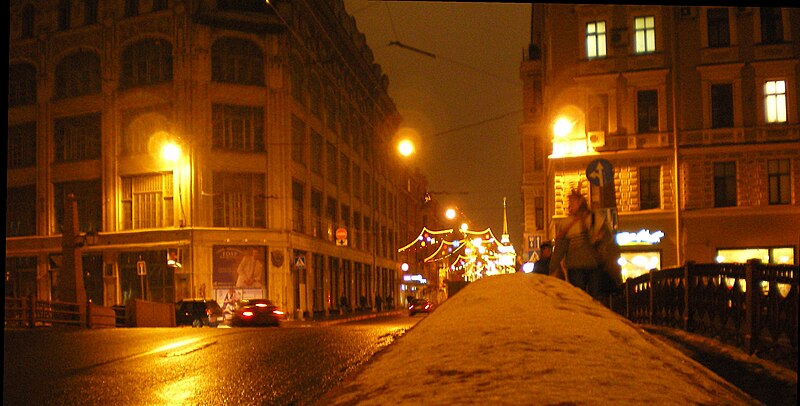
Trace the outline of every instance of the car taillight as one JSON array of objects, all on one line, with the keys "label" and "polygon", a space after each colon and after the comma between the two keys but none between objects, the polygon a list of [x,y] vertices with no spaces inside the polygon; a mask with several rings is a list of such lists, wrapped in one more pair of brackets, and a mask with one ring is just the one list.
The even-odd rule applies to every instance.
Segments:
[{"label": "car taillight", "polygon": [[212,313],[210,309],[206,309],[206,312],[207,316],[211,316]]},{"label": "car taillight", "polygon": [[426,304],[425,307],[425,309],[428,309],[432,306],[430,304]]},{"label": "car taillight", "polygon": [[285,313],[279,310],[275,309],[274,311],[273,309],[273,314],[279,315],[283,315]]},{"label": "car taillight", "polygon": [[255,314],[251,311],[247,310],[247,311],[242,312],[242,316],[245,317],[251,317]]}]

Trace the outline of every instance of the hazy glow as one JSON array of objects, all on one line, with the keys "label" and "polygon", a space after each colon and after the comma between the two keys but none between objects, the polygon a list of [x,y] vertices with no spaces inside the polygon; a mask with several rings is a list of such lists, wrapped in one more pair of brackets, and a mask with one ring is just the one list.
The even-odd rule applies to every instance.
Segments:
[{"label": "hazy glow", "polygon": [[172,162],[176,162],[180,158],[181,154],[181,148],[177,145],[173,143],[167,143],[162,148],[162,157],[167,160]]},{"label": "hazy glow", "polygon": [[451,220],[455,218],[457,213],[456,212],[454,209],[450,208],[446,210],[445,215],[447,219],[451,219]]},{"label": "hazy glow", "polygon": [[553,131],[554,135],[558,138],[565,138],[572,130],[574,126],[575,122],[563,117],[557,119],[553,126]]},{"label": "hazy glow", "polygon": [[462,223],[460,226],[460,230],[465,232],[466,231],[468,230],[468,224],[466,223]]},{"label": "hazy glow", "polygon": [[405,139],[400,141],[398,145],[398,150],[401,156],[407,157],[411,155],[415,152],[415,148],[413,143],[409,140]]}]

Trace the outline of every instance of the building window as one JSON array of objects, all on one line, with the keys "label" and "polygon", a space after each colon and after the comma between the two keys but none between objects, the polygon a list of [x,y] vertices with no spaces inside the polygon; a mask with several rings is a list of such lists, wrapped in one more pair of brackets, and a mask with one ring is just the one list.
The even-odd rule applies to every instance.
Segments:
[{"label": "building window", "polygon": [[340,153],[340,166],[341,186],[342,190],[347,193],[351,193],[350,165],[350,161],[348,157],[344,153]]},{"label": "building window", "polygon": [[172,63],[172,44],[163,40],[147,39],[131,45],[124,49],[122,53],[120,85],[123,89],[138,86],[142,86],[153,85],[172,81],[173,70]]},{"label": "building window", "polygon": [[302,105],[305,105],[304,90],[304,80],[303,67],[302,63],[297,56],[293,55],[290,61],[289,68],[292,95],[295,100]]},{"label": "building window", "polygon": [[322,238],[322,193],[318,190],[312,189],[310,198],[312,220],[311,218],[312,236],[316,238]]},{"label": "building window", "polygon": [[36,166],[36,155],[37,135],[35,122],[28,122],[26,123],[10,126],[8,130],[7,169],[16,169]]},{"label": "building window", "polygon": [[656,132],[659,130],[658,109],[658,94],[656,90],[637,91],[637,116],[638,132],[641,133]]},{"label": "building window", "polygon": [[125,0],[125,4],[124,15],[126,17],[130,17],[138,15],[138,11],[139,1],[137,0]]},{"label": "building window", "polygon": [[101,155],[101,117],[100,112],[81,116],[64,118],[56,120],[54,126],[54,156],[55,162],[67,162],[80,161],[94,159],[99,159]]},{"label": "building window", "polygon": [[650,53],[655,52],[656,48],[655,37],[655,23],[654,16],[645,16],[643,17],[636,17],[634,21],[635,35],[634,39],[635,53],[637,54]]},{"label": "building window", "polygon": [[710,8],[707,12],[707,24],[708,46],[712,48],[721,47],[728,47],[730,44],[730,38],[728,12],[728,8]]},{"label": "building window", "polygon": [[103,209],[101,187],[100,179],[92,181],[81,181],[60,183],[54,184],[54,207],[56,232],[61,234],[63,227],[65,196],[70,193],[75,195],[78,211],[78,227],[80,232],[95,231],[103,231],[102,226],[102,215]]},{"label": "building window", "polygon": [[168,113],[168,107],[152,107],[145,110],[126,111],[122,113],[121,155],[144,154],[150,153],[155,154],[161,153],[158,151],[152,151],[148,149],[152,145],[151,138],[155,135],[170,131],[171,125],[165,116],[160,112]]},{"label": "building window", "polygon": [[775,81],[767,81],[764,86],[765,103],[764,105],[767,123],[785,123],[787,120],[786,87],[785,81],[781,80]]},{"label": "building window", "polygon": [[328,181],[335,185],[339,184],[338,183],[338,154],[335,146],[332,142],[327,142],[327,152],[326,156],[327,160],[327,177]]},{"label": "building window", "polygon": [[98,17],[98,0],[84,0],[84,21],[85,25],[89,25],[97,23]]},{"label": "building window", "polygon": [[262,50],[251,41],[235,38],[225,38],[215,41],[212,47],[212,80],[216,82],[260,86],[264,86],[264,60]]},{"label": "building window", "polygon": [[310,110],[316,117],[321,118],[322,110],[322,93],[321,86],[319,80],[315,77],[311,77],[309,82],[309,86],[308,88],[309,94]]},{"label": "building window", "polygon": [[166,0],[153,0],[152,5],[152,11],[159,11],[166,10],[168,5],[168,1]]},{"label": "building window", "polygon": [[174,225],[173,173],[164,173],[162,174],[154,174],[122,177],[121,203],[122,211],[122,228],[127,230],[134,229],[144,229],[170,227]]},{"label": "building window", "polygon": [[89,51],[80,51],[64,58],[57,64],[55,72],[55,95],[57,99],[61,99],[93,94],[99,94],[101,90],[100,67],[100,60],[96,53]]},{"label": "building window", "polygon": [[326,239],[329,241],[333,241],[334,235],[334,230],[336,226],[337,218],[337,209],[338,202],[332,197],[327,197],[326,216]]},{"label": "building window", "polygon": [[660,196],[660,166],[639,167],[639,181],[640,203],[640,210],[656,209],[660,208],[661,199]]},{"label": "building window", "polygon": [[213,179],[214,195],[213,199],[214,227],[261,228],[266,227],[266,212],[265,179],[263,174],[246,173],[214,172]]},{"label": "building window", "polygon": [[212,120],[213,124],[212,143],[213,148],[244,152],[264,152],[264,109],[259,107],[213,104],[212,109]]},{"label": "building window", "polygon": [[339,118],[339,110],[338,101],[335,94],[332,89],[329,88],[325,93],[325,104],[327,115],[326,114],[327,120],[326,120],[328,128],[335,133],[337,131],[336,124]]},{"label": "building window", "polygon": [[781,12],[781,8],[769,7],[762,7],[760,10],[761,36],[761,42],[764,44],[774,44],[783,42],[783,26]]},{"label": "building window", "polygon": [[33,7],[29,4],[22,9],[21,15],[21,38],[24,39],[33,38],[35,19],[35,11]]},{"label": "building window", "polygon": [[361,199],[362,195],[361,171],[360,166],[354,163],[352,173],[352,179],[353,193],[354,197]]},{"label": "building window", "polygon": [[291,155],[293,160],[301,165],[305,166],[305,152],[306,144],[305,135],[306,127],[304,122],[296,116],[292,115],[292,134]]},{"label": "building window", "polygon": [[716,84],[711,86],[711,110],[712,128],[726,128],[733,127],[733,99],[732,84]]},{"label": "building window", "polygon": [[607,132],[608,128],[608,94],[600,94],[596,95],[589,95],[588,102],[589,111],[587,117],[587,131],[598,131]]},{"label": "building window", "polygon": [[543,230],[545,225],[544,214],[544,197],[534,197],[535,224],[536,230]]},{"label": "building window", "polygon": [[60,32],[66,30],[70,28],[71,9],[71,5],[69,0],[60,0],[58,7],[57,28]]},{"label": "building window", "polygon": [[25,236],[36,235],[36,186],[34,185],[19,187],[7,187],[6,205],[6,237]]},{"label": "building window", "polygon": [[323,145],[322,136],[314,130],[312,129],[310,134],[311,142],[311,171],[317,174],[322,175],[323,167]]},{"label": "building window", "polygon": [[361,213],[358,211],[353,211],[353,220],[352,235],[350,238],[350,245],[354,248],[361,248],[363,249],[362,245],[363,245],[361,233],[362,233],[361,222]]},{"label": "building window", "polygon": [[304,233],[305,229],[304,208],[304,186],[302,183],[292,180],[292,211],[293,231]]},{"label": "building window", "polygon": [[791,194],[790,196],[791,189],[790,160],[786,159],[781,159],[777,160],[768,160],[768,170],[769,204],[773,205],[786,204],[790,204]]},{"label": "building window", "polygon": [[587,58],[590,59],[601,58],[606,56],[606,25],[605,21],[594,21],[586,24],[586,50]]},{"label": "building window", "polygon": [[737,192],[736,183],[736,162],[718,162],[714,164],[714,201],[715,207],[729,207],[736,206],[737,202],[736,196]]},{"label": "building window", "polygon": [[8,98],[8,106],[12,107],[35,104],[37,92],[36,75],[36,69],[30,64],[25,63],[21,64],[9,65]]}]

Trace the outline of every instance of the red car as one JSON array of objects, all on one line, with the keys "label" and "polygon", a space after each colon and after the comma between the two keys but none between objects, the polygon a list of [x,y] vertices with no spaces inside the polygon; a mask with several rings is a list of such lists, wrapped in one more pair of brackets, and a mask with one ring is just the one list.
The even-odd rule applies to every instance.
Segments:
[{"label": "red car", "polygon": [[430,313],[433,309],[433,304],[429,301],[425,299],[413,299],[408,307],[409,312],[409,316],[413,316],[417,313]]},{"label": "red car", "polygon": [[255,326],[260,325],[277,327],[284,318],[284,313],[268,299],[246,299],[241,301],[233,315],[231,322],[232,326]]}]

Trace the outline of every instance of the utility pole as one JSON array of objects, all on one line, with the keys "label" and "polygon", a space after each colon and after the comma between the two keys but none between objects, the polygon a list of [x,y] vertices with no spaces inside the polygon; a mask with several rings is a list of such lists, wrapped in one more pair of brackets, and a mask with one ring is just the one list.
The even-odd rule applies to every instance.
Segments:
[{"label": "utility pole", "polygon": [[81,325],[85,325],[87,300],[83,276],[81,250],[83,243],[80,238],[77,203],[74,194],[70,193],[64,197],[64,209],[62,239],[62,268],[59,273],[58,284],[58,301],[77,303]]}]

